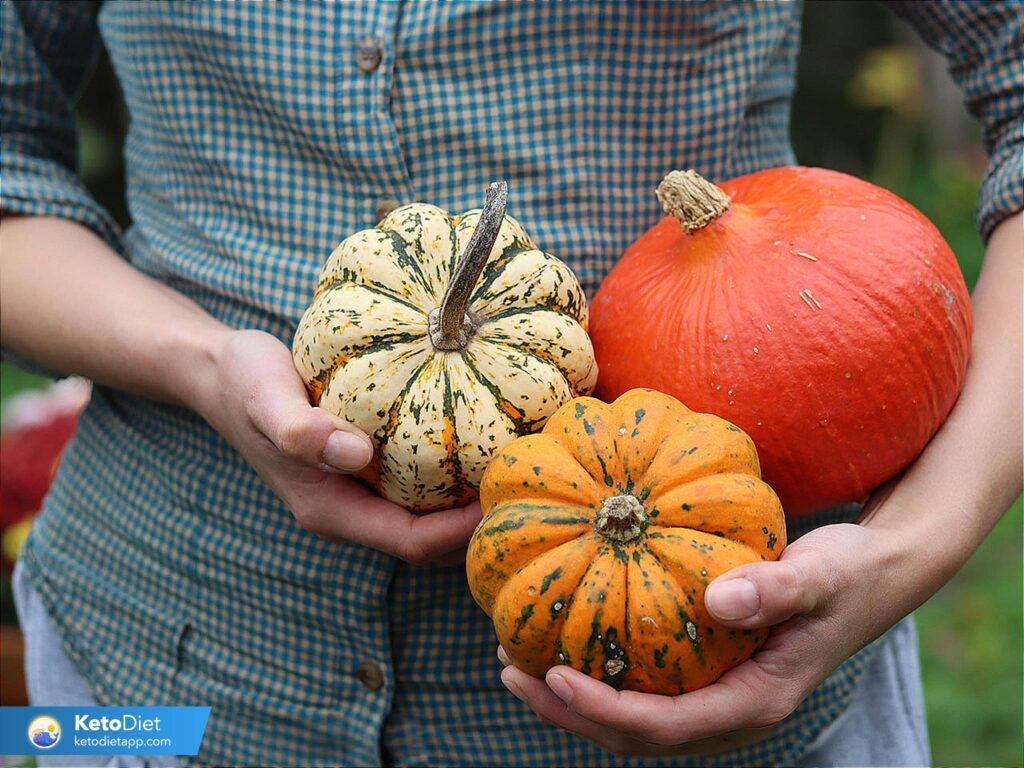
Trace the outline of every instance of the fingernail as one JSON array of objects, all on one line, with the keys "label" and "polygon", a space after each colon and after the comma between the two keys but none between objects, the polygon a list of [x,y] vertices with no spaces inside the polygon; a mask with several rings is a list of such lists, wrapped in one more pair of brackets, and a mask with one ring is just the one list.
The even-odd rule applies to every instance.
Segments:
[{"label": "fingernail", "polygon": [[758,612],[760,605],[760,599],[756,586],[747,578],[737,578],[722,582],[714,582],[707,589],[705,593],[705,603],[716,617],[728,620],[736,620],[750,618]]},{"label": "fingernail", "polygon": [[497,657],[503,664],[507,666],[511,664],[511,662],[504,649],[502,646],[498,646],[497,653]]},{"label": "fingernail", "polygon": [[333,432],[328,438],[324,450],[324,459],[327,464],[337,469],[345,471],[356,471],[363,468],[371,459],[372,453],[366,441],[355,435],[340,430]]},{"label": "fingernail", "polygon": [[518,684],[511,679],[507,678],[503,675],[501,679],[506,688],[517,698],[522,701],[526,702],[525,696]]},{"label": "fingernail", "polygon": [[557,673],[552,673],[546,676],[546,682],[548,686],[566,705],[571,705],[573,698],[573,690],[563,676]]}]

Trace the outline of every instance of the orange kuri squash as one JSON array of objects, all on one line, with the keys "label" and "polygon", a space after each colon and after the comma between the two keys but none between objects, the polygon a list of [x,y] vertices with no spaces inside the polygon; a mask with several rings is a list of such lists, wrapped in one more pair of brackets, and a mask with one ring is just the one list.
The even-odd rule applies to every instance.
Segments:
[{"label": "orange kuri squash", "polygon": [[670,173],[657,192],[669,214],[631,246],[606,278],[591,304],[591,334],[601,372],[596,395],[609,400],[634,387],[651,387],[678,397],[695,409],[719,414],[744,429],[757,444],[765,480],[778,492],[788,515],[797,516],[839,503],[861,500],[915,459],[951,411],[965,378],[972,326],[970,298],[954,255],[934,226],[916,208],[883,189],[847,175],[821,169],[789,167],[762,171],[715,186],[691,171]]}]

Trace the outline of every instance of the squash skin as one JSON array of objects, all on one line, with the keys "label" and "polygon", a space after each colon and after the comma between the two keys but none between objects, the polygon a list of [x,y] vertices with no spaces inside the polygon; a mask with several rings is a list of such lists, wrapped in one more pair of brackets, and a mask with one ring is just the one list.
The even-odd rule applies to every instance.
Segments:
[{"label": "squash skin", "polygon": [[[785,517],[777,496],[760,478],[757,454],[749,437],[723,419],[691,411],[673,398],[655,391],[639,389],[625,393],[611,405],[582,396],[559,408],[539,434],[519,438],[504,448],[486,470],[480,487],[484,518],[470,541],[466,571],[475,600],[492,618],[500,642],[515,665],[538,678],[554,665],[568,664],[617,688],[672,695],[703,687],[752,655],[767,636],[767,630],[733,630],[715,622],[703,605],[704,588],[719,575],[741,564],[778,559],[786,543]],[[634,494],[649,517],[637,537],[620,543],[597,530],[600,512],[608,497]]]},{"label": "squash skin", "polygon": [[864,501],[873,490],[909,465],[920,453],[951,411],[965,379],[972,329],[970,297],[954,255],[934,226],[911,205],[881,188],[844,174],[813,168],[775,168],[720,184],[733,201],[729,211],[690,236],[668,215],[632,245],[603,282],[591,304],[591,334],[602,373],[596,395],[608,400],[636,386],[652,387],[680,398],[697,410],[720,414],[745,430],[757,444],[765,480],[777,491],[789,516],[798,517],[845,502]]},{"label": "squash skin", "polygon": [[563,401],[592,391],[598,373],[587,330],[589,314],[584,292],[569,267],[538,249],[514,217],[505,216],[467,309],[476,329],[463,350],[436,349],[430,335],[430,313],[439,307],[455,268],[480,219],[480,209],[454,216],[435,206],[417,203],[393,210],[377,227],[354,234],[339,245],[325,263],[312,301],[299,323],[293,343],[293,358],[314,403],[356,425],[371,437],[375,448],[373,461],[359,475],[387,499],[419,513],[463,505],[476,498],[480,475],[495,452],[518,435],[535,431]]}]

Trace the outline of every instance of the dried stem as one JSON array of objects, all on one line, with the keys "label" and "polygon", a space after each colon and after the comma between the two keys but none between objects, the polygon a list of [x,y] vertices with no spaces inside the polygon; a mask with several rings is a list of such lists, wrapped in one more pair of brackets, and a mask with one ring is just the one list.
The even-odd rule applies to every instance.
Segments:
[{"label": "dried stem", "polygon": [[467,313],[471,296],[496,240],[507,209],[508,189],[507,182],[499,181],[489,185],[481,214],[465,251],[460,258],[439,309],[432,311],[429,321],[429,335],[435,348],[446,351],[457,351],[466,347],[475,328],[472,319]]},{"label": "dried stem", "polygon": [[689,235],[706,226],[712,221],[726,212],[730,206],[730,198],[725,192],[693,170],[682,171],[674,170],[669,173],[658,186],[656,194],[665,212],[679,220],[682,226]]},{"label": "dried stem", "polygon": [[628,494],[624,494],[607,498],[597,516],[596,530],[610,540],[620,543],[629,541],[639,536],[646,527],[648,517],[642,505],[636,497]]}]

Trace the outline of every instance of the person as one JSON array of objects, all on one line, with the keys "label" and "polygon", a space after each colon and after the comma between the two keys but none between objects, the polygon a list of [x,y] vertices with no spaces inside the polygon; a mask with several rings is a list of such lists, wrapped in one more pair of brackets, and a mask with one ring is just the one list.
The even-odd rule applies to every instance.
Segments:
[{"label": "person", "polygon": [[[199,761],[212,764],[495,765],[923,764],[929,761],[911,611],[954,574],[1020,491],[1022,170],[1021,16],[1015,3],[893,3],[946,56],[972,110],[982,121],[992,161],[980,193],[979,224],[988,255],[974,295],[975,335],[966,387],[947,422],[914,466],[861,509],[826,510],[812,520],[781,560],[724,576],[706,594],[712,612],[730,626],[775,628],[748,673],[673,699],[617,691],[560,666],[538,681],[495,659],[493,629],[468,594],[461,553],[481,514],[477,504],[418,517],[381,499],[349,476],[372,458],[368,436],[309,403],[287,347],[326,254],[346,235],[372,225],[393,205],[422,199],[456,212],[476,207],[487,181],[509,179],[511,211],[543,247],[570,263],[590,293],[625,247],[658,216],[652,190],[667,168],[694,167],[714,180],[796,162],[786,133],[800,36],[800,3],[605,3],[3,3],[2,340],[6,355],[95,381],[92,398],[24,550],[18,582],[33,704],[196,704],[213,706]],[[132,118],[125,151],[132,227],[122,234],[76,179],[72,105],[101,39],[107,46]]]}]

